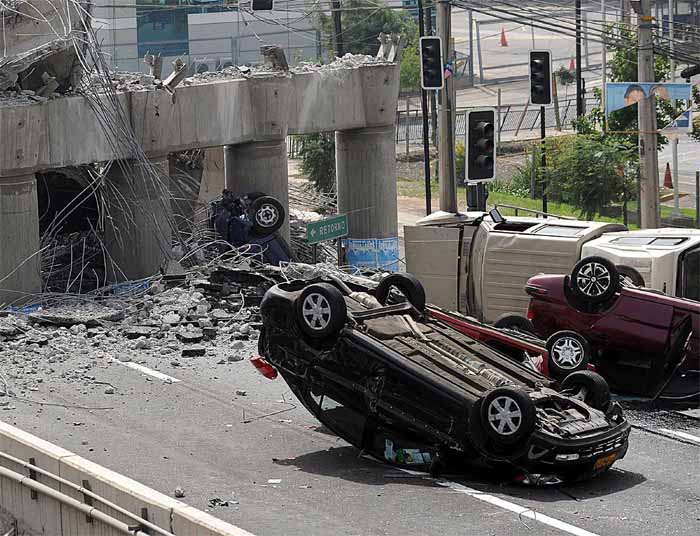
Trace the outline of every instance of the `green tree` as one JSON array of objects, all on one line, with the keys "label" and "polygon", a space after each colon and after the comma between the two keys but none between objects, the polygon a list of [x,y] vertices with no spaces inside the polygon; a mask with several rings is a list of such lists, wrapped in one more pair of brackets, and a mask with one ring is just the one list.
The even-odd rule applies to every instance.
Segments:
[{"label": "green tree", "polygon": [[299,154],[302,161],[301,170],[306,176],[308,176],[318,190],[329,192],[335,191],[336,185],[335,162],[335,147],[334,132],[308,135],[302,138]]}]

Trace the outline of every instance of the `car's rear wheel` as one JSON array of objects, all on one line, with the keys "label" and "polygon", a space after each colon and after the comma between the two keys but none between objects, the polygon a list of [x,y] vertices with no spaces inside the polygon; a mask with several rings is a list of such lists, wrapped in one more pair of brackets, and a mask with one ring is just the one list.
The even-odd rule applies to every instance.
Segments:
[{"label": "car's rear wheel", "polygon": [[254,234],[261,236],[265,236],[273,233],[279,229],[284,222],[285,216],[285,212],[284,208],[278,200],[271,196],[262,196],[254,199],[250,206],[249,214],[252,224],[252,230]]},{"label": "car's rear wheel", "polygon": [[412,304],[418,311],[422,312],[425,310],[426,298],[425,291],[421,282],[414,275],[407,273],[401,273],[399,274],[392,274],[382,279],[375,291],[375,298],[383,305],[390,305],[392,300],[396,298],[396,295],[403,295],[406,301]]},{"label": "car's rear wheel", "polygon": [[610,392],[609,385],[603,377],[592,371],[585,370],[574,372],[568,375],[562,382],[561,387],[563,392],[581,400],[590,406],[601,411],[606,411],[610,403]]},{"label": "car's rear wheel", "polygon": [[488,436],[496,443],[502,445],[512,445],[525,439],[534,431],[536,416],[536,411],[534,403],[527,393],[523,390],[511,387],[500,387],[489,392],[481,402],[481,419],[483,428]]},{"label": "car's rear wheel", "polygon": [[559,331],[550,336],[546,342],[546,347],[549,356],[548,359],[549,370],[552,375],[557,378],[562,378],[573,372],[586,369],[590,359],[590,348],[586,340],[580,335],[572,331]]},{"label": "car's rear wheel", "polygon": [[343,295],[336,287],[327,283],[318,283],[306,287],[297,299],[296,308],[297,322],[303,333],[315,339],[324,339],[337,335],[344,326],[347,319],[347,310]]},{"label": "car's rear wheel", "polygon": [[521,315],[510,313],[504,313],[497,318],[494,323],[493,326],[500,329],[507,329],[524,332],[530,334],[535,334],[535,329],[533,323],[527,318]]},{"label": "car's rear wheel", "polygon": [[620,277],[616,267],[611,261],[602,257],[592,256],[580,260],[573,268],[570,281],[572,293],[579,299],[586,303],[595,304],[603,303],[611,299],[620,289]]}]

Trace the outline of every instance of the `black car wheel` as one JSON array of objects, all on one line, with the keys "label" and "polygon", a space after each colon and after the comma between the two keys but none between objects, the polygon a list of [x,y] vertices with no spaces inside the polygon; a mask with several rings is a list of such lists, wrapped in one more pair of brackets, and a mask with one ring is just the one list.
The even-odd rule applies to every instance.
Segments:
[{"label": "black car wheel", "polygon": [[548,362],[550,374],[555,377],[562,378],[573,372],[586,369],[590,358],[590,349],[586,340],[580,335],[572,331],[559,331],[550,336],[546,342],[546,348],[549,355]]},{"label": "black car wheel", "polygon": [[563,381],[561,385],[562,391],[566,392],[572,396],[581,400],[592,407],[602,411],[606,411],[610,403],[610,391],[609,386],[603,377],[593,371],[583,370],[569,374]]},{"label": "black car wheel", "polygon": [[278,230],[284,222],[285,214],[285,210],[279,201],[273,197],[269,196],[262,196],[256,198],[251,204],[249,210],[249,216],[252,223],[252,230],[254,234],[263,236],[271,234]]},{"label": "black car wheel", "polygon": [[500,329],[507,329],[524,332],[524,333],[535,334],[535,328],[531,321],[527,318],[518,314],[508,313],[504,313],[497,318],[494,323],[493,326]]},{"label": "black car wheel", "polygon": [[401,273],[399,274],[392,274],[382,279],[375,291],[375,298],[383,305],[388,305],[392,294],[391,291],[394,290],[403,295],[409,303],[411,303],[418,311],[423,312],[425,308],[426,300],[425,292],[421,282],[414,275],[407,273]]},{"label": "black car wheel", "polygon": [[297,321],[302,331],[307,335],[316,339],[322,339],[337,335],[344,326],[347,319],[347,310],[343,295],[336,287],[327,283],[318,283],[306,287],[297,299],[296,307],[297,313]]},{"label": "black car wheel", "polygon": [[643,287],[645,286],[645,282],[643,278],[639,272],[635,269],[627,266],[617,266],[617,271],[618,271],[621,283],[625,286]]},{"label": "black car wheel", "polygon": [[582,259],[575,265],[571,275],[571,289],[575,296],[586,303],[597,304],[603,303],[611,299],[620,289],[620,277],[616,267],[611,261],[602,257],[593,256]]},{"label": "black car wheel", "polygon": [[504,445],[510,445],[520,442],[531,434],[535,428],[536,410],[533,401],[525,391],[511,387],[500,387],[489,392],[484,398],[481,404],[481,418],[483,427],[486,433],[494,442]]}]

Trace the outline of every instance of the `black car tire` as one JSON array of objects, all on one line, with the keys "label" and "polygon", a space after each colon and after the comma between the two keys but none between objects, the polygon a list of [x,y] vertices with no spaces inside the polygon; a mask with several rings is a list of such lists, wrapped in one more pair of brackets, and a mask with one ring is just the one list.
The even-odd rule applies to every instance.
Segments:
[{"label": "black car tire", "polygon": [[307,286],[301,293],[296,302],[296,308],[297,322],[303,333],[314,339],[324,339],[337,335],[345,325],[347,318],[347,309],[343,294],[334,286],[328,283],[318,283]]},{"label": "black car tire", "polygon": [[585,303],[598,304],[606,302],[615,296],[621,286],[619,274],[615,265],[610,261],[602,257],[592,256],[580,260],[573,268],[570,280],[571,289],[575,297]]},{"label": "black car tire", "polygon": [[381,280],[375,291],[375,298],[383,305],[387,305],[391,289],[395,288],[405,296],[407,301],[420,312],[425,311],[426,298],[425,291],[421,282],[414,275],[407,273],[402,273],[398,274],[392,274]]},{"label": "black car tire", "polygon": [[496,319],[493,325],[495,328],[519,331],[530,334],[535,334],[535,329],[533,323],[527,318],[521,315],[510,313],[504,313]]},{"label": "black car tire", "polygon": [[[609,385],[603,377],[592,371],[584,370],[571,373],[562,381],[561,387],[562,391],[574,392],[574,396],[583,394],[583,401],[590,406],[601,411],[606,411],[610,403],[610,392]],[[585,389],[585,394],[581,393],[582,389]]]},{"label": "black car tire", "polygon": [[635,269],[631,267],[625,266],[616,266],[621,282],[625,280],[633,285],[637,287],[645,287],[645,282],[643,278],[639,272]]},{"label": "black car tire", "polygon": [[545,345],[548,352],[548,363],[550,374],[556,378],[563,378],[575,371],[586,370],[590,359],[590,347],[585,338],[575,332],[563,330],[555,333],[548,338]]},{"label": "black car tire", "polygon": [[536,418],[536,411],[534,403],[526,391],[512,387],[499,387],[486,394],[481,403],[481,422],[486,435],[496,443],[502,445],[512,445],[522,441],[534,431]]},{"label": "black car tire", "polygon": [[285,219],[285,211],[283,206],[278,200],[271,196],[262,196],[254,199],[251,204],[249,210],[249,217],[252,223],[252,232],[257,235],[262,236],[266,236],[271,234],[278,230],[283,224]]}]

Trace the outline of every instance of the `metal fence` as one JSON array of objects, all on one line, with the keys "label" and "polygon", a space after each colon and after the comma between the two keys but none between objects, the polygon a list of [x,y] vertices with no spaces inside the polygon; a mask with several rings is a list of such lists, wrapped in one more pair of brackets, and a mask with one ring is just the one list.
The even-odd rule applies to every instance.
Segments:
[{"label": "metal fence", "polygon": [[[540,107],[529,105],[501,105],[498,116],[501,133],[520,133],[534,131],[539,132],[540,124]],[[409,142],[420,142],[422,138],[422,115],[420,110],[398,110],[397,115],[396,143],[405,142],[407,138]],[[546,128],[550,129],[573,130],[572,121],[576,116],[576,98],[572,98],[559,102],[559,121],[557,119],[553,105],[546,107],[545,118]],[[467,113],[471,108],[462,108],[456,110],[456,137],[463,137],[465,133]],[[590,112],[597,104],[597,100],[592,98],[586,100],[585,105],[586,112]],[[432,127],[429,123],[429,132],[432,137]]]}]

